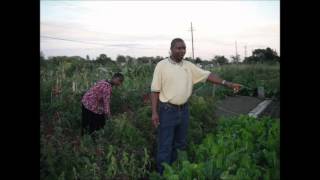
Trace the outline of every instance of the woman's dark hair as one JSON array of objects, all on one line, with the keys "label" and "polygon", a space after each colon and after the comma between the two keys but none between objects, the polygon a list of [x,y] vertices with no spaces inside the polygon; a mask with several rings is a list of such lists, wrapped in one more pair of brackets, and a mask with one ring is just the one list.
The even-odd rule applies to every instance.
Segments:
[{"label": "woman's dark hair", "polygon": [[170,49],[172,49],[175,45],[177,42],[183,42],[184,43],[183,39],[179,38],[176,38],[171,41],[171,45]]},{"label": "woman's dark hair", "polygon": [[124,75],[118,72],[116,73],[112,76],[112,79],[117,78],[121,79],[122,82],[124,79]]}]

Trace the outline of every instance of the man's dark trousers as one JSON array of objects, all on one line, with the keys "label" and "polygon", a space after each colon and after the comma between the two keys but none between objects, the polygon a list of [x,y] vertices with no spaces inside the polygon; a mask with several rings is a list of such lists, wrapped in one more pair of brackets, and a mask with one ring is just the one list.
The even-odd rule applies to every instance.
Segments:
[{"label": "man's dark trousers", "polygon": [[176,106],[168,103],[164,103],[160,102],[159,105],[159,118],[160,124],[158,127],[158,144],[157,155],[156,160],[157,158],[157,165],[158,171],[162,176],[164,168],[160,163],[164,163],[172,164],[177,158],[177,150],[185,150],[187,145],[187,133],[189,117],[189,108],[187,103],[181,106]]}]

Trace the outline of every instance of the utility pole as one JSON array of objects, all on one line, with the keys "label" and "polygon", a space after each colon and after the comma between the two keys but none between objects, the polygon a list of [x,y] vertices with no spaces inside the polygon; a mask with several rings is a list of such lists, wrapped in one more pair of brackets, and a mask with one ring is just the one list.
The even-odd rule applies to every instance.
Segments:
[{"label": "utility pole", "polygon": [[239,61],[238,58],[237,54],[238,56],[237,49],[237,41],[235,41],[235,48],[236,54],[235,55],[236,61]]},{"label": "utility pole", "polygon": [[191,23],[191,30],[192,44],[192,57],[194,61],[194,51],[193,38],[193,30],[192,21]]},{"label": "utility pole", "polygon": [[247,46],[245,44],[244,49],[244,58],[248,57],[247,56]]},{"label": "utility pole", "polygon": [[235,41],[235,56],[237,56],[237,41]]}]

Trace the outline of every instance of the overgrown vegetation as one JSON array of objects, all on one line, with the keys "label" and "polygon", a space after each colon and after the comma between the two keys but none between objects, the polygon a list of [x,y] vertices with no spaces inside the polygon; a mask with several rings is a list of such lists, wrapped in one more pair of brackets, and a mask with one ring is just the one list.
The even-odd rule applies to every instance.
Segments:
[{"label": "overgrown vegetation", "polygon": [[[155,63],[131,63],[124,65],[120,63],[110,62],[106,56],[101,56],[99,61],[91,61],[82,59],[78,57],[53,57],[49,60],[41,59],[40,80],[40,128],[41,134],[40,179],[86,179],[129,179],[160,178],[155,173],[155,163],[154,158],[156,146],[156,132],[151,123],[151,111],[149,95],[151,80]],[[216,100],[232,93],[225,88],[212,85],[208,84],[199,84],[194,87],[194,93],[190,100],[190,122],[188,134],[188,148],[184,160],[181,156],[179,161],[171,167],[167,166],[165,177],[185,179],[187,177],[216,179],[244,177],[263,177],[271,179],[278,177],[278,134],[278,127],[272,119],[264,119],[258,120],[245,117],[219,121],[213,118]],[[114,72],[122,71],[125,76],[123,87],[113,89],[111,112],[113,117],[106,124],[105,128],[97,132],[94,139],[89,136],[80,137],[81,117],[81,99],[84,92],[98,80],[110,78]],[[225,79],[241,83],[253,89],[260,86],[265,86],[267,97],[279,97],[280,92],[279,83],[279,65],[226,65],[209,69]],[[241,92],[242,95],[251,95],[254,91],[250,89]],[[269,140],[272,136],[274,141]],[[235,132],[236,137],[232,138]]]},{"label": "overgrown vegetation", "polygon": [[280,165],[279,161],[280,157],[279,147],[280,141],[279,133],[280,133],[279,121],[265,117],[258,120],[254,118],[246,116],[241,116],[233,118],[223,119],[219,121],[217,129],[214,132],[207,134],[201,144],[190,147],[190,153],[180,152],[179,159],[172,165],[174,166],[165,165],[164,178],[167,179],[280,179]]}]

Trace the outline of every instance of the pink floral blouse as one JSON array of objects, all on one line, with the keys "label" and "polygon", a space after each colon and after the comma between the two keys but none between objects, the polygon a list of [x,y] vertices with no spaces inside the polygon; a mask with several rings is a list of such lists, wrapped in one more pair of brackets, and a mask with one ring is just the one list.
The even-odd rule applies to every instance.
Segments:
[{"label": "pink floral blouse", "polygon": [[111,115],[110,110],[110,101],[112,90],[112,85],[108,82],[106,80],[102,80],[98,82],[85,93],[82,99],[82,104],[89,110],[97,114],[106,114]]}]

